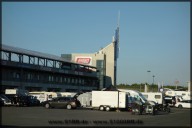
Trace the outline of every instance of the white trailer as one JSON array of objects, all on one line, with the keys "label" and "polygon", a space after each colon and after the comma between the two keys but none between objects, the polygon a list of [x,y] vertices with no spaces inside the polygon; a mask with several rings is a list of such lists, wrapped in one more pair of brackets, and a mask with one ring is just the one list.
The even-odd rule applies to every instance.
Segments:
[{"label": "white trailer", "polygon": [[163,97],[162,93],[158,92],[142,92],[143,96],[149,101],[153,101],[159,104],[163,104]]},{"label": "white trailer", "polygon": [[92,108],[96,108],[102,111],[104,110],[109,111],[113,108],[117,109],[122,108],[126,108],[126,94],[125,92],[113,91],[92,91]]}]

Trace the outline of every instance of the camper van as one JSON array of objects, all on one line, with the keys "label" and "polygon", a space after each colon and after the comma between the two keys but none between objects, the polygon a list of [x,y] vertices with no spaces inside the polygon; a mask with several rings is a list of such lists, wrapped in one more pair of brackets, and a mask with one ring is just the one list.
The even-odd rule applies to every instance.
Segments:
[{"label": "camper van", "polygon": [[35,96],[40,102],[41,103],[45,101],[50,100],[55,97],[59,97],[62,95],[56,92],[52,92],[40,91],[36,91],[34,92],[29,92],[29,95]]},{"label": "camper van", "polygon": [[142,92],[143,96],[149,101],[153,101],[159,104],[163,104],[163,97],[162,93],[158,92]]}]

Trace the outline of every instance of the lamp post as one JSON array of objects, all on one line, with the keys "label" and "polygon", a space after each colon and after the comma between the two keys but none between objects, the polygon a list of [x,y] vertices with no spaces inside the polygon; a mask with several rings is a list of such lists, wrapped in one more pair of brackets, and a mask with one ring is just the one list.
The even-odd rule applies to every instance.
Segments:
[{"label": "lamp post", "polygon": [[153,74],[152,78],[153,76],[153,86],[154,84],[154,78],[155,76]]},{"label": "lamp post", "polygon": [[150,77],[150,72],[152,71],[148,70],[147,73],[148,71],[148,83],[149,85]]},{"label": "lamp post", "polygon": [[153,80],[152,91],[154,91],[154,78],[155,76],[153,74],[152,78],[153,76]]}]

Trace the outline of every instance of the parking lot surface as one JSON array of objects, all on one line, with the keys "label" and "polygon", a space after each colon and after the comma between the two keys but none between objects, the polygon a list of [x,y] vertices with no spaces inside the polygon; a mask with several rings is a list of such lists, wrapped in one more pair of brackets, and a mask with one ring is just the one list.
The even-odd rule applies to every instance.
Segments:
[{"label": "parking lot surface", "polygon": [[191,125],[190,120],[191,119],[190,115],[191,109],[185,109],[171,108],[171,113],[159,112],[159,114],[157,115],[132,115],[131,112],[124,111],[120,112],[112,111],[108,112],[104,111],[85,109],[77,109],[73,110],[61,109],[47,109],[43,107],[17,107],[11,106],[9,107],[2,107],[1,110],[1,122],[2,126],[51,126],[49,127],[56,126],[60,126],[64,127],[73,126],[77,127],[80,126],[189,126]]}]

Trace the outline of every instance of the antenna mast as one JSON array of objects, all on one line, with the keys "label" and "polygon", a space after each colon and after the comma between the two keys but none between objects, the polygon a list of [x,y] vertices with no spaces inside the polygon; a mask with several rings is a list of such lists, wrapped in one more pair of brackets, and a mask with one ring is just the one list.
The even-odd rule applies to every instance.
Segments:
[{"label": "antenna mast", "polygon": [[120,24],[119,25],[120,21],[120,10],[118,16],[118,20],[117,24],[118,22],[118,28]]}]

